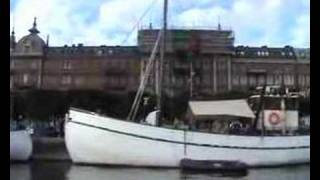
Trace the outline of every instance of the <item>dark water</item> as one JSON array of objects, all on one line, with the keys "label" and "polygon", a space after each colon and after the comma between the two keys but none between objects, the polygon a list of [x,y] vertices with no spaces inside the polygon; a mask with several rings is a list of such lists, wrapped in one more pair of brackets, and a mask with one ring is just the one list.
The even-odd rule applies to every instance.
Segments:
[{"label": "dark water", "polygon": [[26,164],[10,164],[10,180],[150,180],[223,180],[310,180],[310,166],[306,165],[294,166],[277,168],[259,169],[250,169],[247,174],[218,174],[214,173],[198,174],[194,174],[184,173],[179,170],[173,169],[154,169],[132,168],[119,168],[101,167],[81,166],[73,165],[69,163],[59,162],[34,162]]}]

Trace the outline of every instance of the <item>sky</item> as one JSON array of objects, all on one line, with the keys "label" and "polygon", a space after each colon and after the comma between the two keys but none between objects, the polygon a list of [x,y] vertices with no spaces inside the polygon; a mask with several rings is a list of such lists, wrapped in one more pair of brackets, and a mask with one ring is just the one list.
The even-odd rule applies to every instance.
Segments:
[{"label": "sky", "polygon": [[[137,41],[137,30],[143,28],[147,28],[151,22],[154,28],[160,28],[162,17],[163,0],[47,0],[10,0],[10,31],[14,27],[17,39],[29,34],[28,30],[32,27],[34,17],[37,17],[37,26],[41,33],[39,35],[45,40],[48,34],[50,38],[50,46],[61,46],[81,43],[88,46],[111,45],[136,45]],[[169,0],[168,15],[168,27],[175,27],[216,28],[219,21],[223,29],[233,30],[235,35],[235,45],[281,47],[288,45],[295,47],[310,47],[310,0]]]}]

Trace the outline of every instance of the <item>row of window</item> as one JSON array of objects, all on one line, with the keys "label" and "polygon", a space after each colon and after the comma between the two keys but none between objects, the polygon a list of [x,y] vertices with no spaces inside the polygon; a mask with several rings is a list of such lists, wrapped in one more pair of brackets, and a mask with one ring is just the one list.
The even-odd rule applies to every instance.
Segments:
[{"label": "row of window", "polygon": [[[108,79],[107,80],[110,85],[121,85],[134,84],[136,80],[134,77],[120,77],[117,76],[113,77],[108,77]],[[73,77],[70,75],[63,75],[61,78],[61,84],[64,85],[70,85],[74,83],[74,84],[79,85],[83,84],[85,81],[85,79],[81,77]],[[14,81],[18,81],[24,85],[27,85],[31,83],[31,76],[28,74],[26,73],[19,76],[14,79],[11,76],[11,85]]]},{"label": "row of window", "polygon": [[10,61],[10,69],[18,68],[19,66],[22,67],[26,66],[27,67],[31,69],[38,69],[38,68],[40,65],[38,61],[32,61],[31,63],[22,61],[20,62],[14,61]]},{"label": "row of window", "polygon": [[[233,79],[232,84],[236,86],[239,85],[244,85],[255,86],[264,85],[265,83],[270,84],[277,84],[279,85],[283,83],[285,85],[289,86],[294,85],[295,81],[295,79],[294,75],[283,75],[285,76],[279,75],[269,75],[266,77],[262,75],[260,76],[252,76],[248,75],[250,76],[234,76]],[[299,75],[297,80],[298,82],[297,83],[302,86],[309,86],[310,84],[310,76],[308,75]]]},{"label": "row of window", "polygon": [[111,49],[113,48],[108,49],[104,48],[100,49],[90,49],[71,47],[73,48],[66,48],[66,47],[62,49],[50,49],[49,53],[53,53],[70,54],[92,54],[100,56],[105,55],[116,55],[114,54],[121,55],[127,54],[130,55],[136,55],[136,50],[134,49]]},{"label": "row of window", "polygon": [[[267,51],[257,51],[255,54],[258,56],[268,56],[271,54]],[[288,56],[292,57],[294,55],[293,52],[281,52],[281,56]],[[239,55],[243,56],[247,53],[245,51],[240,51],[236,53]]]}]

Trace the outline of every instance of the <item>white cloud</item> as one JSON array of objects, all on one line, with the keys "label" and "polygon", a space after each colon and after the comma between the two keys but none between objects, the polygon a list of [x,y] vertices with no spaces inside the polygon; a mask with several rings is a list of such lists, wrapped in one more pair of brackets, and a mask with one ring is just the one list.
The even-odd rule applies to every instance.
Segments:
[{"label": "white cloud", "polygon": [[[199,1],[193,0],[177,0],[173,1],[169,1],[169,25],[180,26],[197,26],[212,27],[217,26],[219,16],[223,27],[232,27],[236,35],[236,44],[255,45],[281,46],[291,43],[295,46],[307,46],[310,40],[309,29],[309,10],[310,4],[309,0],[294,1],[290,0],[228,0],[231,4],[226,7],[219,3],[224,1],[216,0],[212,1],[208,0]],[[28,33],[27,31],[32,25],[33,17],[38,17],[38,27],[43,38],[49,33],[51,45],[58,45],[82,43],[86,45],[114,45],[121,44],[143,13],[153,0],[94,0],[90,1],[80,0],[76,2],[69,0],[16,0],[16,6],[10,13],[11,19],[14,14],[16,35],[20,38]],[[155,6],[149,14],[144,18],[143,23],[145,25],[152,21],[155,26],[159,26],[162,15],[162,0],[158,0]],[[137,30],[135,30],[126,43],[132,45],[136,44]],[[11,28],[14,25],[10,21]],[[93,14],[93,18],[89,16]]]},{"label": "white cloud", "polygon": [[297,18],[295,28],[291,30],[292,39],[291,43],[293,46],[297,46],[310,47],[310,15],[308,14],[304,14],[306,15],[301,15],[301,16]]},{"label": "white cloud", "polygon": [[[196,8],[187,10],[178,15],[175,21],[176,24],[180,24],[188,26],[196,25],[205,26],[216,26],[218,19],[218,15],[220,18],[221,24],[228,29],[232,27],[236,35],[236,44],[241,44],[253,46],[260,46],[264,45],[273,46],[283,46],[288,44],[292,40],[295,46],[305,46],[304,41],[309,41],[309,37],[306,32],[307,31],[305,26],[309,26],[309,19],[304,18],[296,27],[293,22],[290,25],[289,21],[293,21],[295,17],[299,16],[300,11],[293,11],[298,10],[301,4],[288,0],[236,0],[229,9],[215,4],[202,9]],[[296,40],[297,37],[290,37],[293,39],[288,39],[288,32],[294,31],[295,35],[299,34],[299,40]],[[309,12],[307,8],[301,10]],[[305,0],[304,4],[308,4]]]}]

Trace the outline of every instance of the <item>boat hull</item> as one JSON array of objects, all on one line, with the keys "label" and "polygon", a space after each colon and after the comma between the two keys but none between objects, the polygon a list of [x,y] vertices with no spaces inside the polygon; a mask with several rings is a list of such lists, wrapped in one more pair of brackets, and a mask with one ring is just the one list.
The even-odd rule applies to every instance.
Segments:
[{"label": "boat hull", "polygon": [[303,163],[308,163],[310,160],[310,136],[284,136],[272,137],[223,135],[170,129],[144,125],[123,121],[73,109],[69,111],[70,118],[65,125],[65,135],[66,145],[71,158],[75,163],[94,164],[122,165],[137,166],[164,167],[179,167],[181,160],[185,158],[197,160],[212,160],[239,161],[251,166],[270,166]]},{"label": "boat hull", "polygon": [[10,131],[10,161],[26,161],[30,159],[32,152],[32,142],[31,135],[25,130],[18,130],[16,131]]}]

